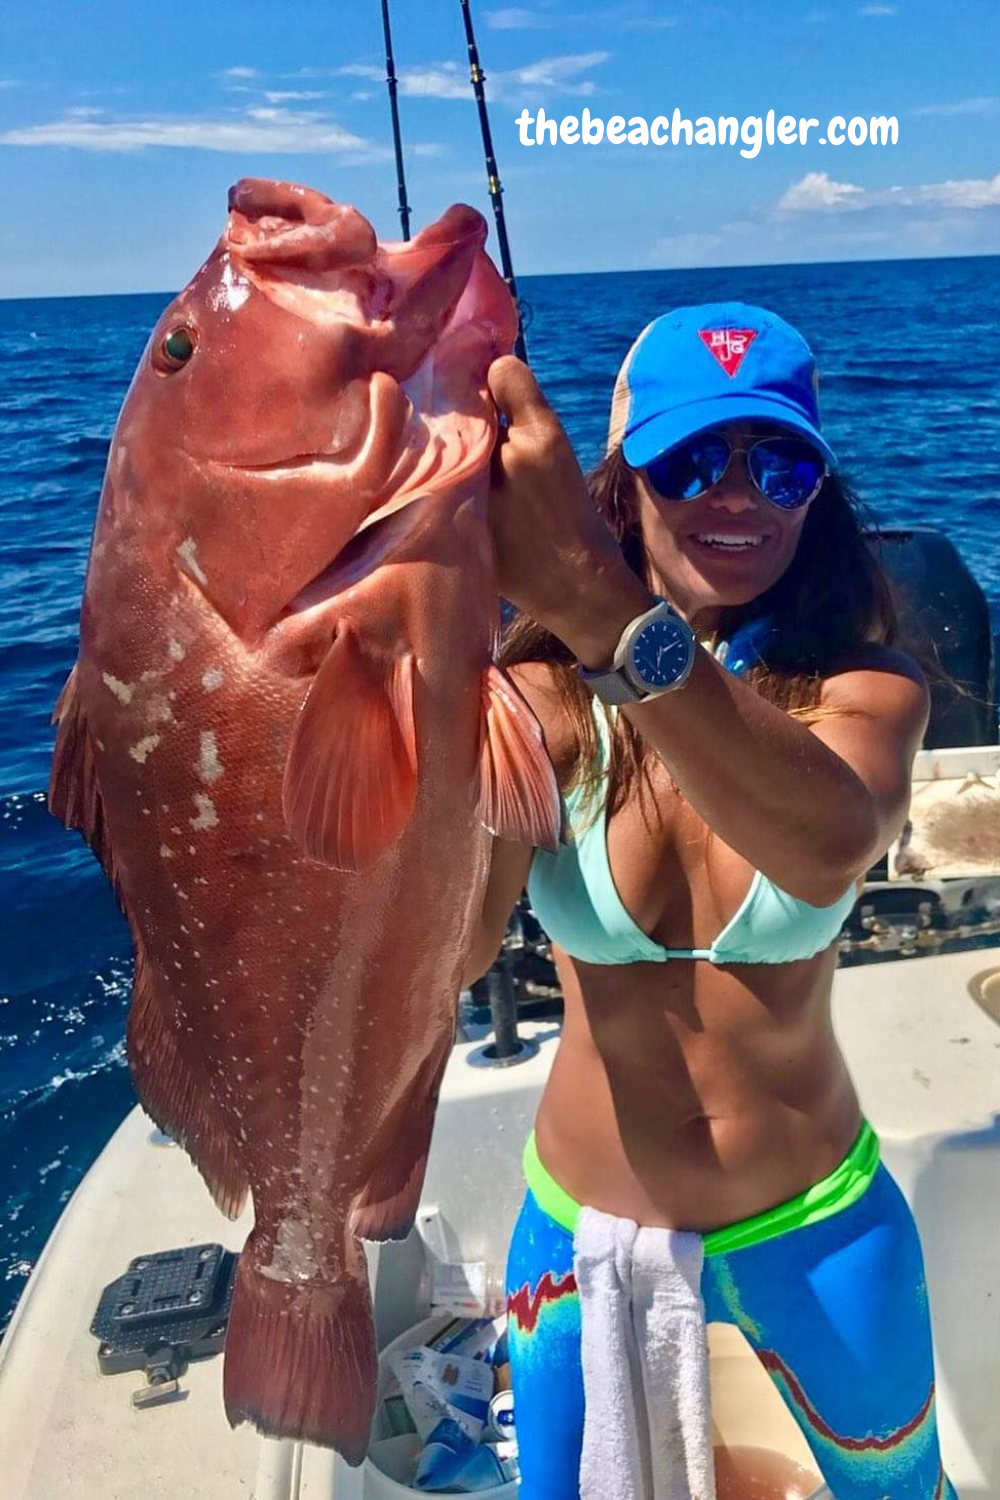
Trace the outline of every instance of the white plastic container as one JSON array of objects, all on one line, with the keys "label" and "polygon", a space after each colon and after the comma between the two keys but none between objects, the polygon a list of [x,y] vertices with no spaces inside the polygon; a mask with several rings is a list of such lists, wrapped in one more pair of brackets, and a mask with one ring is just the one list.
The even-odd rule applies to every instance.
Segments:
[{"label": "white plastic container", "polygon": [[[379,1355],[376,1416],[372,1432],[372,1448],[375,1455],[379,1456],[379,1446],[384,1443],[383,1462],[397,1475],[404,1473],[419,1450],[419,1439],[393,1436],[385,1424],[383,1399],[392,1376],[389,1366],[390,1357],[426,1343],[437,1335],[452,1319],[452,1314],[439,1314],[412,1327],[387,1346]],[[364,1463],[365,1500],[402,1500],[420,1493],[381,1469],[371,1454]],[[515,1500],[520,1487],[517,1480],[474,1493],[478,1500]]]}]

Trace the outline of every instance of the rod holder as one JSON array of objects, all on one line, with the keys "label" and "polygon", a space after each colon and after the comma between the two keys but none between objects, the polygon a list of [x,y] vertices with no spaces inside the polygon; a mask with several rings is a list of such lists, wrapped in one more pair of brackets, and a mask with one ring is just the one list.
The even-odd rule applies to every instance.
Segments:
[{"label": "rod holder", "polygon": [[539,1051],[536,1041],[519,1037],[517,1025],[517,1001],[511,962],[508,952],[503,948],[486,976],[487,987],[494,1037],[492,1041],[476,1049],[467,1058],[471,1067],[509,1067],[527,1061]]}]

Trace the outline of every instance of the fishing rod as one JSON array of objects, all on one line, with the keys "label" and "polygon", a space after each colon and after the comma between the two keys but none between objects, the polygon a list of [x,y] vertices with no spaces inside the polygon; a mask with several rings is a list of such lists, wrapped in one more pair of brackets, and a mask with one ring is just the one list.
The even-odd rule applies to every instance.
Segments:
[{"label": "fishing rod", "polygon": [[473,29],[469,0],[460,0],[470,63],[470,76],[477,105],[485,155],[489,190],[495,218],[503,278],[514,300],[518,315],[518,333],[514,351],[521,360],[528,361],[520,302],[513,270],[502,199],[503,192],[493,146],[484,87],[485,75],[481,67]]},{"label": "fishing rod", "polygon": [[381,0],[382,17],[386,52],[386,66],[397,177],[398,207],[404,241],[410,240],[410,209],[407,199],[397,93],[397,81],[394,65],[389,10],[389,0]]}]

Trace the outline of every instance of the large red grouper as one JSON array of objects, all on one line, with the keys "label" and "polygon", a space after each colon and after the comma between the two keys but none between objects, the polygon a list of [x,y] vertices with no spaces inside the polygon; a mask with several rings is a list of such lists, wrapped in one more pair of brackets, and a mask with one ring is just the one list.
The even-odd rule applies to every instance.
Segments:
[{"label": "large red grouper", "polygon": [[84,593],[79,660],[60,698],[50,807],[88,840],[114,884],[133,930],[136,969],[127,1045],[137,1092],[150,1115],[192,1155],[222,1211],[237,1216],[251,1189],[256,1219],[239,1264],[225,1355],[225,1403],[231,1422],[333,1446],[357,1464],[367,1448],[377,1365],[370,1296],[360,1239],[405,1235],[417,1207],[463,967],[483,898],[492,832],[553,848],[560,827],[556,785],[535,718],[492,661],[499,605],[486,510],[496,419],[484,379],[492,357],[509,351],[516,330],[512,301],[483,249],[487,227],[478,212],[456,205],[409,243],[381,245],[362,214],[299,185],[244,179],[234,188],[221,241],[154,329],[119,418],[104,482]]}]

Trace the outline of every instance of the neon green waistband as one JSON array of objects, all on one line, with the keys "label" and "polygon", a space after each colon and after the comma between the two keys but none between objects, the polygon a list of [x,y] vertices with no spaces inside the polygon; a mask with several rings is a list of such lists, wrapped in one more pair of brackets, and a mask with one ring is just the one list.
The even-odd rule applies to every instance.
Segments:
[{"label": "neon green waistband", "polygon": [[[725,1254],[819,1222],[849,1207],[858,1201],[870,1185],[879,1165],[880,1151],[878,1137],[869,1123],[865,1120],[854,1143],[845,1158],[831,1173],[792,1199],[732,1225],[708,1232],[704,1237],[705,1255]],[[582,1205],[559,1185],[539,1158],[533,1130],[525,1147],[523,1162],[528,1185],[539,1207],[570,1234],[574,1234]]]}]

